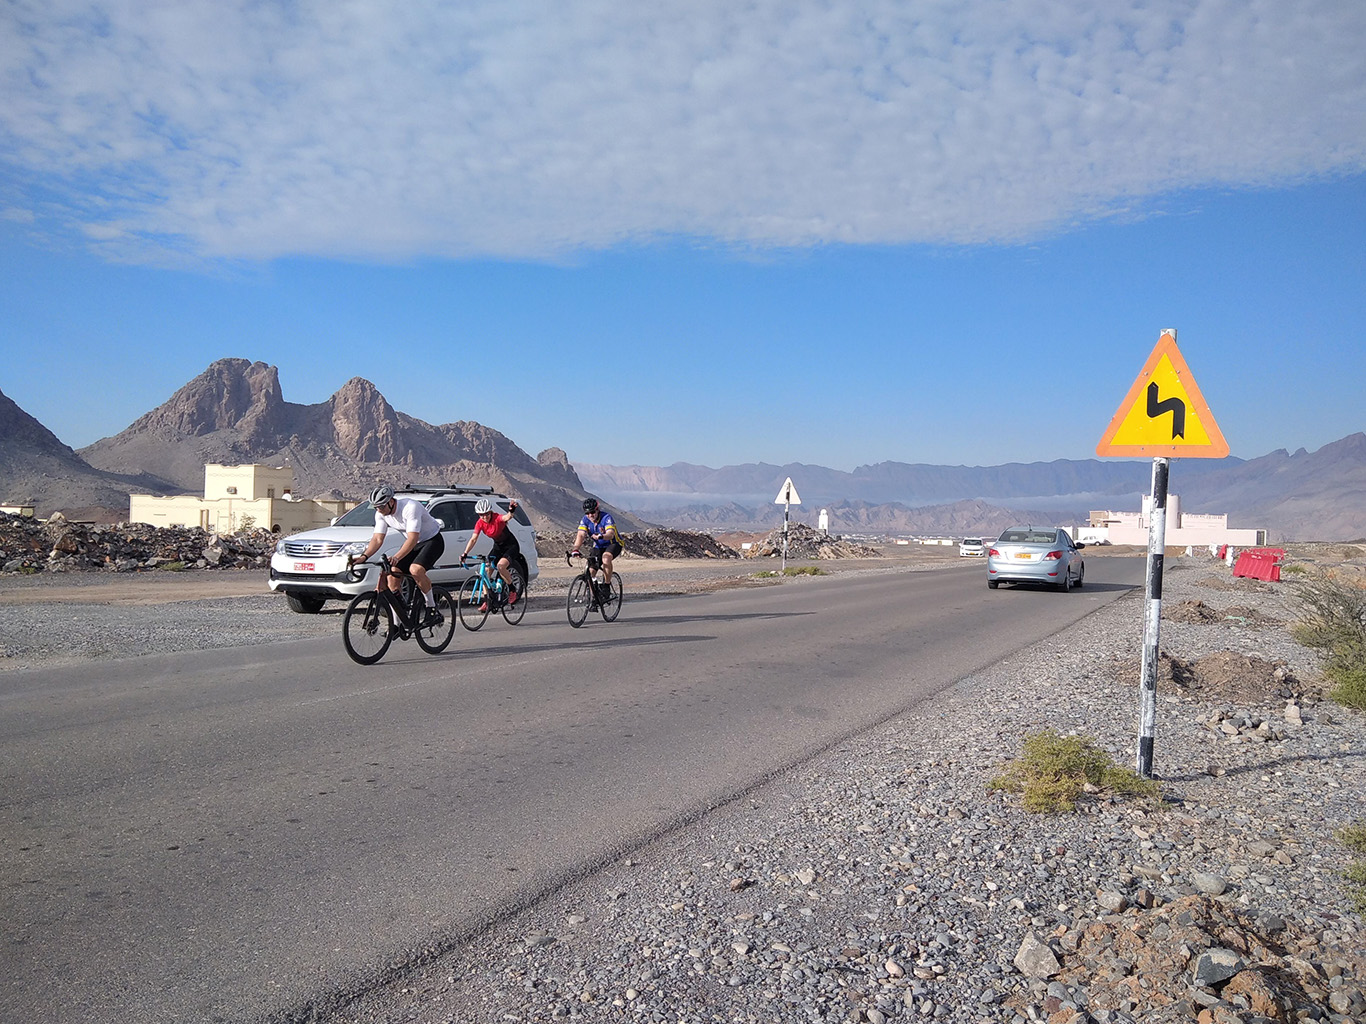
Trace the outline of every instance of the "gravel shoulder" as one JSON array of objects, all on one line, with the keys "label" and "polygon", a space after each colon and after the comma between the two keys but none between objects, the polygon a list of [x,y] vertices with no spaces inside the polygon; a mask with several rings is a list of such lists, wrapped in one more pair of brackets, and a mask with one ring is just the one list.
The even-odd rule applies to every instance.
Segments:
[{"label": "gravel shoulder", "polygon": [[[1159,692],[1155,765],[1166,799],[1156,810],[1098,793],[1072,815],[1038,816],[987,786],[1028,735],[1047,728],[1089,736],[1122,766],[1133,765],[1138,696],[1122,677],[1142,656],[1142,603],[1137,594],[1099,611],[1060,636],[959,684],[923,708],[840,744],[811,762],[442,951],[395,971],[390,980],[317,1017],[332,1024],[491,1021],[945,1021],[981,1024],[1314,1020],[1345,1024],[1366,1020],[1366,931],[1342,876],[1351,858],[1333,834],[1366,815],[1366,717],[1299,691],[1316,673],[1315,655],[1290,641],[1285,625],[1296,613],[1287,586],[1232,579],[1222,564],[1169,562],[1163,606],[1190,600],[1262,613],[1162,624],[1163,651],[1187,662],[1229,653],[1289,669],[1274,678],[1297,694],[1230,703],[1214,692],[1165,686]],[[1216,727],[1239,716],[1277,724],[1276,739]]]}]

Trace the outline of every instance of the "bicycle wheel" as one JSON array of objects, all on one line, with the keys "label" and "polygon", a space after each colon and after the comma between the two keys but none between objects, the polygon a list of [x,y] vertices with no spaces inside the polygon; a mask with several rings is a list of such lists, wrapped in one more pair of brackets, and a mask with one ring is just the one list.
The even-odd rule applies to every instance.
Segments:
[{"label": "bicycle wheel", "polygon": [[369,665],[377,663],[387,651],[393,639],[393,631],[386,602],[374,591],[356,595],[346,610],[343,622],[343,642],[348,655],[359,664]]},{"label": "bicycle wheel", "polygon": [[521,621],[526,609],[527,598],[525,581],[517,566],[514,564],[509,566],[509,574],[512,578],[512,590],[519,596],[516,604],[510,604],[505,601],[502,606],[502,614],[507,622],[514,625]]},{"label": "bicycle wheel", "polygon": [[[476,631],[481,628],[488,616],[487,604],[488,590],[479,576],[471,576],[466,579],[460,588],[458,602],[458,615],[461,623],[467,630]],[[482,603],[484,610],[479,610]]]},{"label": "bicycle wheel", "polygon": [[604,621],[611,622],[618,617],[623,598],[623,586],[619,574],[613,574],[607,600],[600,604],[600,611]]},{"label": "bicycle wheel", "polygon": [[433,586],[432,591],[436,609],[444,618],[439,626],[421,628],[416,631],[416,638],[420,647],[429,654],[438,654],[448,646],[454,634],[457,612],[454,602],[449,592],[441,587]]},{"label": "bicycle wheel", "polygon": [[576,628],[582,626],[586,619],[592,602],[591,588],[584,576],[576,576],[571,580],[568,590],[567,610],[569,623]]}]

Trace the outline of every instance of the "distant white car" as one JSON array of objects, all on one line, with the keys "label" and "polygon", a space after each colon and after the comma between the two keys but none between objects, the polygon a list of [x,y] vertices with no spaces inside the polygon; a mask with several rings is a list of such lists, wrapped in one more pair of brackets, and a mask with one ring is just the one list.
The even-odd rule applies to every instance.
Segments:
[{"label": "distant white car", "polygon": [[960,542],[959,549],[959,553],[960,557],[978,557],[985,556],[987,552],[987,548],[983,540],[979,538],[965,538]]}]

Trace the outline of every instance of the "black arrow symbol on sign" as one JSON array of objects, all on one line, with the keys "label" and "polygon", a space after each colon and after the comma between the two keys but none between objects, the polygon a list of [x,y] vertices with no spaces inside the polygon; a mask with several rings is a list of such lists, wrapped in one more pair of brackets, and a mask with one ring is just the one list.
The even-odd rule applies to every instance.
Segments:
[{"label": "black arrow symbol on sign", "polygon": [[1179,398],[1174,397],[1158,402],[1159,388],[1155,382],[1150,382],[1147,388],[1147,415],[1150,419],[1154,419],[1163,414],[1170,411],[1173,415],[1172,424],[1172,438],[1184,438],[1185,402]]}]

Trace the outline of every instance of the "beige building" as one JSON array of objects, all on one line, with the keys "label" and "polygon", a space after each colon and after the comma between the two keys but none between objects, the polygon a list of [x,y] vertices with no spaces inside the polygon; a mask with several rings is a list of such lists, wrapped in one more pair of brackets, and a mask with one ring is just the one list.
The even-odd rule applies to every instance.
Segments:
[{"label": "beige building", "polygon": [[205,464],[204,496],[130,494],[130,522],[162,526],[200,527],[213,533],[228,534],[252,527],[261,527],[285,534],[324,526],[356,505],[353,501],[297,499],[293,496],[293,471],[289,466],[275,467],[256,464],[234,465]]},{"label": "beige building", "polygon": [[[1267,531],[1263,529],[1233,529],[1228,526],[1226,514],[1190,514],[1181,512],[1179,495],[1168,494],[1165,545],[1175,547],[1185,546],[1198,547],[1232,545],[1239,548],[1265,546],[1267,542]],[[1151,498],[1145,496],[1143,512],[1091,511],[1089,526],[1069,529],[1073,539],[1085,543],[1103,543],[1147,546],[1150,522]]]}]

